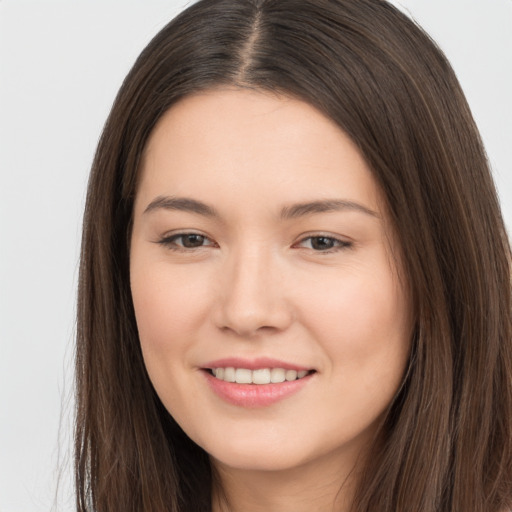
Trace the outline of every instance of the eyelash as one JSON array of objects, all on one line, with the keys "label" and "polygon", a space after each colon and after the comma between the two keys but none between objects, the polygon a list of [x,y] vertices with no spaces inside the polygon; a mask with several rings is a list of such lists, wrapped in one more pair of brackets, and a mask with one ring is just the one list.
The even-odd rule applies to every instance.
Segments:
[{"label": "eyelash", "polygon": [[[164,237],[160,240],[157,243],[173,251],[182,252],[189,252],[206,247],[218,247],[216,243],[205,235],[192,232],[186,232],[184,233],[179,233]],[[323,254],[330,254],[342,250],[353,248],[353,243],[330,236],[322,235],[311,235],[303,238],[293,245],[292,248],[298,248],[307,241],[310,241],[311,247],[308,248],[315,252]],[[191,236],[202,239],[202,241],[208,241],[209,243],[205,245],[202,244],[197,246],[187,247],[183,244],[183,239],[186,237],[193,237]],[[322,240],[327,241],[332,246],[322,250],[316,250],[313,246],[313,240]],[[182,243],[178,244],[176,241],[181,239]]]},{"label": "eyelash", "polygon": [[[311,235],[301,239],[298,243],[294,244],[294,247],[299,246],[305,242],[310,240],[311,249],[315,252],[323,254],[329,254],[343,250],[349,249],[353,247],[353,243],[348,241],[342,240],[331,236],[321,235]],[[322,240],[329,241],[330,244],[333,244],[329,248],[321,250],[315,250],[313,246],[313,240]]]},{"label": "eyelash", "polygon": [[[171,250],[180,252],[188,252],[205,247],[213,246],[215,247],[216,245],[211,239],[206,236],[199,233],[189,232],[184,232],[171,235],[163,238],[156,243],[158,243]],[[192,236],[200,238],[204,241],[209,241],[210,243],[203,245],[196,246],[192,247],[186,247],[183,243],[183,239],[186,237],[192,237]],[[182,244],[177,244],[176,241],[182,238]]]}]

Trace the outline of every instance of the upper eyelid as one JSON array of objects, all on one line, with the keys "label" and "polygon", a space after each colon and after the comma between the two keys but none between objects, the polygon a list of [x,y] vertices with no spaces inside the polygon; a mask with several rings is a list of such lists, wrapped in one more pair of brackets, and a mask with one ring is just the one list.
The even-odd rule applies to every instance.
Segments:
[{"label": "upper eyelid", "polygon": [[350,243],[350,241],[334,236],[323,235],[321,234],[319,235],[309,235],[305,237],[303,237],[298,240],[299,242],[310,239],[321,238],[329,239],[342,243]]},{"label": "upper eyelid", "polygon": [[318,235],[312,235],[305,237],[301,238],[296,242],[293,244],[294,246],[302,243],[308,240],[314,239],[317,238],[323,238],[333,240],[338,243],[339,243],[340,246],[349,246],[353,245],[353,241],[349,240],[345,240],[337,237],[332,236]]},{"label": "upper eyelid", "polygon": [[349,243],[353,244],[354,240],[349,237],[330,233],[328,232],[309,232],[301,235],[297,239],[296,243],[309,239],[314,238],[327,238],[335,240],[341,243]]},{"label": "upper eyelid", "polygon": [[201,236],[210,240],[213,241],[213,238],[207,234],[201,231],[192,229],[186,229],[184,230],[180,230],[167,232],[160,236],[158,240],[165,240],[167,239],[176,238],[180,236],[193,235]]},{"label": "upper eyelid", "polygon": [[[185,231],[174,232],[168,233],[161,236],[154,242],[161,245],[169,245],[173,243],[179,248],[188,251],[194,249],[199,249],[205,247],[214,246],[218,245],[213,238],[203,233],[197,231],[191,230],[183,230]],[[194,248],[188,248],[176,243],[174,240],[178,238],[186,236],[187,235],[195,235],[200,236],[209,241],[210,243],[206,245],[202,245]]]}]

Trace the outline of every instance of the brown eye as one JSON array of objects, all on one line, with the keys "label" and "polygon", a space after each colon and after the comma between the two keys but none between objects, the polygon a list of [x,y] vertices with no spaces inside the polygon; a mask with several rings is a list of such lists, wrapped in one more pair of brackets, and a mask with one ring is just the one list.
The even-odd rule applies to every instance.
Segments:
[{"label": "brown eye", "polygon": [[179,239],[177,240],[181,239],[181,245],[186,248],[194,248],[199,247],[203,245],[206,238],[207,237],[193,233],[189,234],[181,235],[175,238]]},{"label": "brown eye", "polygon": [[318,250],[321,251],[331,249],[335,246],[336,242],[336,240],[332,238],[320,236],[318,237],[311,237],[311,246],[314,250]]},{"label": "brown eye", "polygon": [[298,246],[310,249],[317,252],[326,252],[340,250],[352,247],[352,243],[345,241],[337,239],[337,238],[320,235],[318,236],[312,236],[305,238],[299,242]]},{"label": "brown eye", "polygon": [[196,233],[181,233],[169,236],[168,236],[161,239],[158,243],[170,249],[177,250],[195,249],[207,246],[211,246],[215,245],[213,241],[208,238],[207,236]]}]

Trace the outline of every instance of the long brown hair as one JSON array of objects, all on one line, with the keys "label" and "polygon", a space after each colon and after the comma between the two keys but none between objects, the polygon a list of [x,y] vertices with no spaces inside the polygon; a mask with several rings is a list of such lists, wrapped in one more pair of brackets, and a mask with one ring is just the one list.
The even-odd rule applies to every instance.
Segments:
[{"label": "long brown hair", "polygon": [[482,143],[460,86],[444,55],[421,29],[384,0],[200,0],[162,29],[144,50],[123,83],[101,137],[90,177],[84,220],[78,299],[76,461],[77,508],[81,512],[146,511],[198,512],[210,510],[211,471],[207,454],[185,435],[159,401],[146,374],[140,350],[129,285],[129,237],[139,164],[150,133],[162,114],[185,95],[217,86],[227,85],[282,92],[307,101],[337,123],[359,147],[382,190],[401,246],[406,277],[410,284],[416,321],[410,365],[403,387],[391,405],[382,430],[382,439],[359,483],[352,510],[360,512],[500,512],[512,506],[512,345],[511,252]]}]

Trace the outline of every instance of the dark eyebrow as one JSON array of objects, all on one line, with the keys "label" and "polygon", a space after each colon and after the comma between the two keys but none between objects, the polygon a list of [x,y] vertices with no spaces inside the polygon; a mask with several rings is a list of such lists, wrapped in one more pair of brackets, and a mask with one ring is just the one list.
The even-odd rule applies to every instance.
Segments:
[{"label": "dark eyebrow", "polygon": [[284,207],[281,212],[281,217],[285,219],[291,219],[311,214],[349,210],[360,212],[377,218],[380,217],[378,213],[360,204],[351,201],[334,199],[329,199],[327,200],[322,200],[296,204]]},{"label": "dark eyebrow", "polygon": [[144,211],[145,214],[158,209],[172,210],[176,210],[194,213],[209,217],[218,217],[218,214],[214,208],[202,202],[188,198],[164,196],[158,196],[148,205]]},{"label": "dark eyebrow", "polygon": [[[321,200],[295,204],[289,206],[285,206],[281,211],[281,218],[286,219],[292,219],[313,214],[349,210],[357,211],[372,216],[379,218],[379,215],[374,211],[360,204],[352,201],[333,199]],[[160,209],[185,211],[209,217],[219,217],[219,215],[213,207],[194,199],[184,197],[158,196],[144,209],[144,214]]]}]

